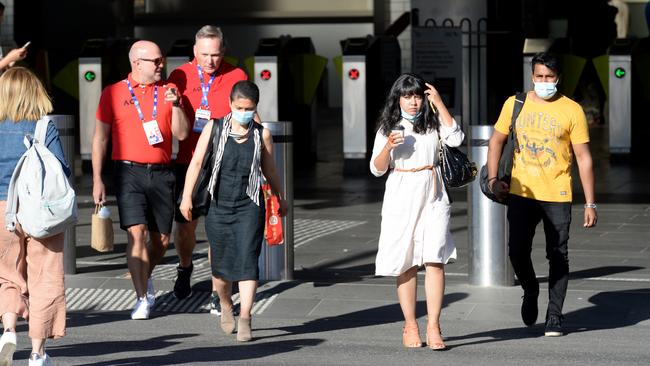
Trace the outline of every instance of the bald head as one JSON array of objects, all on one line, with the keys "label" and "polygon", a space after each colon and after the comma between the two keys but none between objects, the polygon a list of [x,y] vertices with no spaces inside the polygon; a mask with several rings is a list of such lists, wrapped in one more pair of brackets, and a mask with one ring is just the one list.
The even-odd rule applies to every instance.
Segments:
[{"label": "bald head", "polygon": [[134,42],[129,52],[129,61],[133,62],[140,58],[156,58],[161,56],[161,52],[159,47],[153,42],[144,40]]},{"label": "bald head", "polygon": [[131,64],[132,76],[135,80],[142,84],[149,84],[161,80],[161,73],[164,63],[160,49],[154,42],[142,40],[144,41],[138,41],[133,44],[129,52],[129,59]]}]

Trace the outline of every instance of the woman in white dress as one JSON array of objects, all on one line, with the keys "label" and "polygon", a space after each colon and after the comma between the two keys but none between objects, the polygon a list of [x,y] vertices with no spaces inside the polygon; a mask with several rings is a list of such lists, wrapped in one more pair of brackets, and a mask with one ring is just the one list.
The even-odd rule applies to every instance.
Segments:
[{"label": "woman in white dress", "polygon": [[449,146],[459,146],[464,138],[464,134],[445,106],[437,90],[416,74],[403,74],[393,84],[379,119],[370,166],[371,172],[377,177],[389,172],[383,203],[381,230],[376,261],[376,276],[397,276],[397,293],[405,321],[403,332],[403,343],[405,347],[422,347],[416,316],[417,271],[420,267],[425,266],[425,287],[428,319],[427,326],[427,346],[435,350],[442,350],[446,348],[440,332],[439,320],[444,294],[444,264],[456,258],[456,249],[449,230],[450,202],[441,177],[438,161],[439,140]]}]

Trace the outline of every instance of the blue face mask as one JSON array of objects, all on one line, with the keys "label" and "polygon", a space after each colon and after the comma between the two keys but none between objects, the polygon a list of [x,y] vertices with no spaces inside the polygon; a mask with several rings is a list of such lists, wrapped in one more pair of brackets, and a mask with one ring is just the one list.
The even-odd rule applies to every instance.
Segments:
[{"label": "blue face mask", "polygon": [[537,96],[543,99],[547,100],[551,98],[556,94],[557,90],[557,82],[534,82],[534,90]]},{"label": "blue face mask", "polygon": [[238,123],[243,126],[248,125],[253,118],[255,113],[255,111],[234,111],[233,109],[232,114],[232,119],[233,119]]},{"label": "blue face mask", "polygon": [[414,122],[415,120],[421,116],[422,112],[420,111],[418,111],[415,115],[411,115],[402,109],[400,108],[401,113],[401,117],[410,121],[410,122]]}]

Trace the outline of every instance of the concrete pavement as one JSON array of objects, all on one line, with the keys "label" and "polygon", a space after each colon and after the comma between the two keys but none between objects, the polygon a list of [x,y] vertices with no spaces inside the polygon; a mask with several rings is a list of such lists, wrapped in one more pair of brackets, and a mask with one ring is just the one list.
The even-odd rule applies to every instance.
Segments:
[{"label": "concrete pavement", "polygon": [[[265,283],[260,287],[253,322],[255,341],[247,344],[236,343],[234,335],[224,335],[217,325],[218,317],[208,314],[209,278],[203,224],[199,225],[199,244],[195,255],[194,296],[180,303],[170,295],[177,261],[173,250],[168,251],[164,263],[153,272],[159,300],[153,318],[147,321],[129,321],[130,310],[135,300],[124,258],[125,235],[116,228],[116,251],[101,255],[88,247],[91,207],[88,176],[79,180],[80,221],[77,227],[77,274],[65,277],[69,307],[68,336],[48,343],[48,351],[58,365],[195,365],[199,364],[276,365],[389,365],[424,362],[445,364],[552,365],[646,365],[650,357],[650,268],[650,175],[646,166],[609,165],[602,139],[594,146],[600,219],[597,228],[587,230],[581,227],[582,197],[576,192],[570,243],[571,279],[564,309],[566,337],[543,338],[543,317],[547,299],[546,282],[547,269],[541,229],[536,236],[533,257],[542,285],[538,325],[525,329],[519,315],[522,291],[517,287],[484,288],[467,285],[467,204],[462,191],[453,193],[452,230],[457,243],[459,259],[446,267],[448,280],[441,322],[449,351],[436,353],[427,349],[404,349],[401,345],[401,315],[396,298],[394,279],[373,277],[383,186],[382,179],[341,177],[336,147],[338,128],[325,125],[319,138],[325,151],[315,169],[296,175],[295,217],[296,221],[295,281]],[[16,365],[25,365],[29,349],[22,322]],[[426,313],[422,285],[419,289],[418,315],[424,340]],[[114,219],[118,217],[112,204]]]}]

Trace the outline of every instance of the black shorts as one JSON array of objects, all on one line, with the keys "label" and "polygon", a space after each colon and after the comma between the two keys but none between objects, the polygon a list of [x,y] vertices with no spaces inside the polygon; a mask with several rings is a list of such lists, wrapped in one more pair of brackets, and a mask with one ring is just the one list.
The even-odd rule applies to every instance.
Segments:
[{"label": "black shorts", "polygon": [[180,211],[179,207],[183,192],[186,175],[188,169],[188,165],[180,164],[174,164],[174,170],[176,178],[175,195],[175,211],[174,218],[175,222],[180,223],[188,223],[189,221],[184,218]]},{"label": "black shorts", "polygon": [[133,225],[142,224],[147,225],[149,231],[165,234],[171,233],[175,204],[174,196],[175,177],[171,167],[162,165],[128,164],[123,161],[117,161],[115,167],[115,188],[120,221],[120,227],[124,230]]}]

